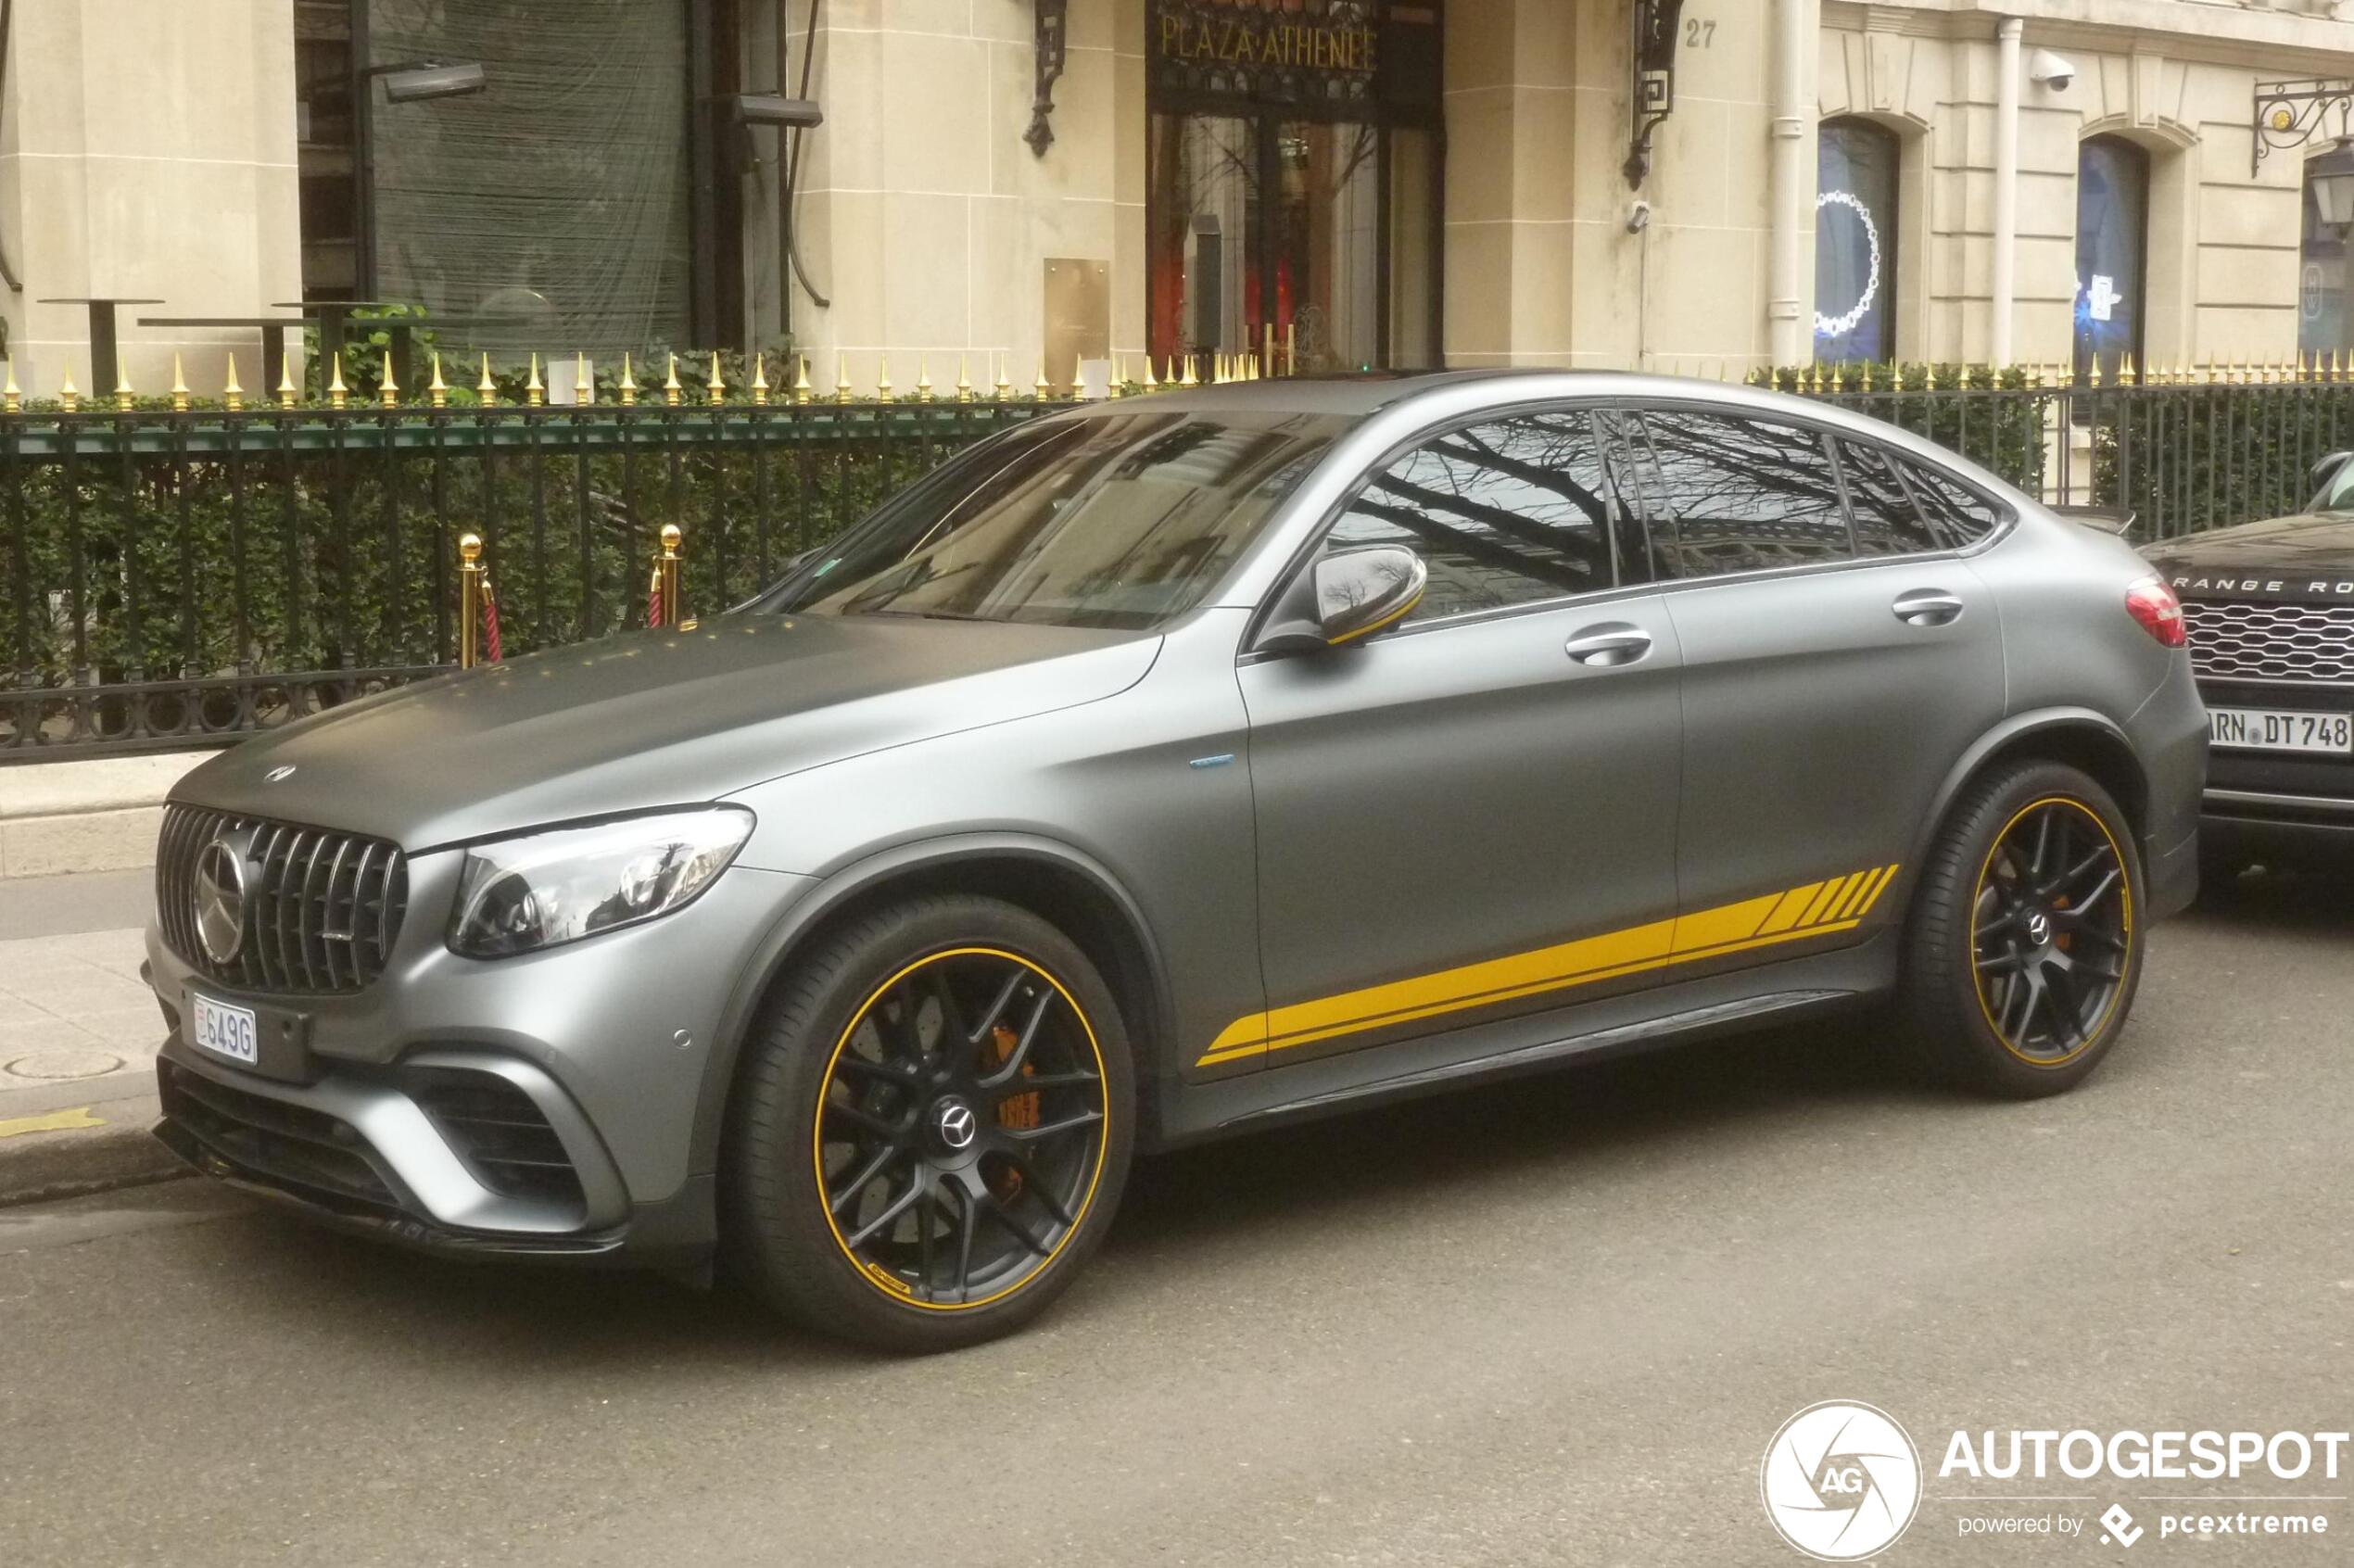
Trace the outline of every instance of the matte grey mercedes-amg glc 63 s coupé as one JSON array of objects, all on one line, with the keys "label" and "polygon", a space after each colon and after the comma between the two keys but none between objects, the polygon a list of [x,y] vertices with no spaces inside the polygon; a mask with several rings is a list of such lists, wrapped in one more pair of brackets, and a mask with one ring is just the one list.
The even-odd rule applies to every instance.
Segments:
[{"label": "matte grey mercedes-amg glc 63 s coup\u00e9", "polygon": [[358,702],[224,752],[175,790],[162,832],[149,971],[172,1029],[159,1064],[164,1140],[201,1170],[335,1222],[431,1249],[726,1267],[776,1307],[819,1329],[889,1347],[943,1347],[1000,1334],[1043,1309],[1103,1241],[1136,1154],[1611,1052],[1870,1002],[1893,1048],[1976,1090],[2025,1097],[2073,1085],[2117,1043],[2138,981],[2148,924],[2190,899],[2207,735],[2173,594],[2134,553],[1916,438],[1822,406],[1711,384],[1577,373],[1466,373],[1391,380],[1271,381],[1111,401],[1019,424],[956,456],[734,613],[519,659]]}]

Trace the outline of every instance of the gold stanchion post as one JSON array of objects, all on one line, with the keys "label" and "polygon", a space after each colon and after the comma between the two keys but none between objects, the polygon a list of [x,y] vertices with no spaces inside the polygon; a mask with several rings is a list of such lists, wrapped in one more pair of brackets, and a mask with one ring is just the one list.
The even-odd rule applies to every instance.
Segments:
[{"label": "gold stanchion post", "polygon": [[480,561],[483,546],[480,537],[467,532],[459,540],[461,602],[460,611],[459,667],[470,670],[479,664],[482,614],[481,589],[485,570]]}]

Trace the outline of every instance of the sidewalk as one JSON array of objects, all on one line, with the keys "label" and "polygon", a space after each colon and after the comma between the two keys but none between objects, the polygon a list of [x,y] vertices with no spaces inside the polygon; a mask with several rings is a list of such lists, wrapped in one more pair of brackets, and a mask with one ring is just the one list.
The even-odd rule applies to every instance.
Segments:
[{"label": "sidewalk", "polygon": [[145,922],[152,902],[152,872],[135,871],[0,879],[0,1206],[158,1178],[182,1169],[146,1133],[157,1115],[153,1058],[165,1032],[159,1008],[139,976]]}]

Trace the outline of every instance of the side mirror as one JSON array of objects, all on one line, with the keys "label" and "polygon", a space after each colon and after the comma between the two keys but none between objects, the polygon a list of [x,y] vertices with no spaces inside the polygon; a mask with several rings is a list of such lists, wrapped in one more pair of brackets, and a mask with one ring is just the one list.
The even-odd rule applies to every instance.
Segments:
[{"label": "side mirror", "polygon": [[2354,452],[2341,450],[2327,454],[2314,464],[2310,472],[2312,483],[2319,487],[2328,487],[2349,459],[2354,457]]},{"label": "side mirror", "polygon": [[1259,641],[1262,651],[1295,652],[1339,646],[1369,637],[1405,618],[1423,599],[1427,584],[1427,565],[1411,550],[1398,546],[1373,546],[1328,555],[1318,561],[1310,574],[1286,595],[1286,612]]}]

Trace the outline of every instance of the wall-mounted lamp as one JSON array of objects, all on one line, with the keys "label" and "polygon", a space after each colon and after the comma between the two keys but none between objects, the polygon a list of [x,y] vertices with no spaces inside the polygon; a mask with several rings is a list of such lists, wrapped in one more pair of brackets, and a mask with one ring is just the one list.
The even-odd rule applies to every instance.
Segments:
[{"label": "wall-mounted lamp", "polygon": [[2270,152],[2301,146],[2322,133],[2325,120],[2335,111],[2341,124],[2336,139],[2345,144],[2354,133],[2354,79],[2314,79],[2255,83],[2251,171],[2256,173]]},{"label": "wall-mounted lamp", "polygon": [[803,129],[814,129],[823,124],[824,116],[820,106],[815,100],[787,97],[773,94],[737,94],[724,100],[730,119],[738,124]]},{"label": "wall-mounted lamp", "polygon": [[382,79],[387,103],[404,104],[480,94],[488,86],[485,67],[479,62],[450,63],[422,62],[418,63],[373,68],[366,74]]}]

